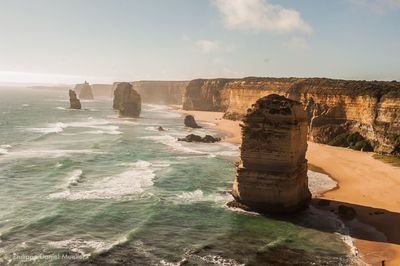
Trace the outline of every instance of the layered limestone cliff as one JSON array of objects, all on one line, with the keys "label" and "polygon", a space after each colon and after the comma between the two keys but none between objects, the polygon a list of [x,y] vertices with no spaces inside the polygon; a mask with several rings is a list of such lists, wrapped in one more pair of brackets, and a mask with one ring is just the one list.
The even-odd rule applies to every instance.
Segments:
[{"label": "layered limestone cliff", "polygon": [[69,97],[70,105],[70,109],[81,109],[81,104],[79,99],[78,99],[74,90],[69,90]]},{"label": "layered limestone cliff", "polygon": [[[135,81],[131,83],[133,87],[141,96],[144,103],[163,104],[170,104],[181,105],[184,93],[187,86],[189,82],[187,81]],[[119,82],[115,82],[112,87],[112,95],[115,90]]]},{"label": "layered limestone cliff", "polygon": [[85,83],[81,84],[77,84],[74,89],[74,90],[79,97],[80,99],[89,100],[93,100],[94,98],[92,90],[92,88],[85,80]]},{"label": "layered limestone cliff", "polygon": [[123,82],[118,84],[114,92],[113,109],[118,110],[121,117],[127,117],[135,117],[133,118],[139,117],[141,110],[141,96],[132,88],[132,84],[127,82]]},{"label": "layered limestone cliff", "polygon": [[187,86],[189,82],[187,81],[136,81],[132,83],[134,89],[138,91],[138,92],[142,97],[143,102],[149,103],[164,104],[172,104],[181,105],[184,93]]},{"label": "layered limestone cliff", "polygon": [[111,98],[112,96],[112,87],[114,87],[110,84],[93,84],[91,85],[94,98]]},{"label": "layered limestone cliff", "polygon": [[223,97],[221,94],[226,84],[235,80],[230,79],[221,79],[209,80],[201,79],[197,79],[190,82],[186,88],[183,100],[183,109],[186,110],[213,111],[225,111],[227,107],[226,97]]},{"label": "layered limestone cliff", "polygon": [[[223,83],[218,80],[195,80],[190,83],[185,94],[183,106],[185,110],[196,110],[219,111],[225,112],[224,117],[230,119],[242,119],[246,112],[257,99],[275,93],[300,101],[308,113],[309,119],[310,140],[320,143],[331,143],[335,138],[342,134],[360,133],[363,138],[370,142],[376,152],[394,154],[400,154],[400,83],[396,82],[360,81],[350,81],[326,79],[268,78],[244,78],[246,79],[229,80]],[[209,84],[214,84],[211,90]],[[211,101],[209,99],[219,99]]]},{"label": "layered limestone cliff", "polygon": [[247,112],[242,123],[242,132],[241,161],[237,167],[237,175],[234,181],[232,193],[236,201],[247,209],[263,212],[276,212],[281,213],[298,211],[306,207],[311,197],[308,185],[306,152],[307,148],[307,115],[300,103],[278,95],[273,94],[258,100]]}]

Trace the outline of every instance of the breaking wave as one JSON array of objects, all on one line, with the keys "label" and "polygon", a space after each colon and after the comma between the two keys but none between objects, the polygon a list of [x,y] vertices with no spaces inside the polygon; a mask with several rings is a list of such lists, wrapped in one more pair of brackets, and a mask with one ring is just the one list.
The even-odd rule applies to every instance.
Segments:
[{"label": "breaking wave", "polygon": [[0,155],[8,154],[10,149],[13,147],[10,145],[0,145]]},{"label": "breaking wave", "polygon": [[177,138],[170,135],[162,135],[160,136],[153,136],[139,137],[142,139],[153,140],[159,143],[161,143],[170,147],[174,150],[185,153],[204,155],[208,155],[209,157],[224,156],[239,156],[239,146],[228,143],[223,143],[225,142],[211,144],[199,143],[186,143],[178,141]]},{"label": "breaking wave", "polygon": [[[82,128],[95,129],[90,131],[82,131],[77,134],[109,134],[113,135],[122,134],[122,132],[118,131],[119,127],[111,124],[111,122],[107,120],[101,119],[94,119],[90,118],[85,121],[75,122],[63,123],[65,122],[60,122],[48,124],[46,127],[38,128],[29,128],[28,131],[46,134],[57,133],[62,133],[65,129],[70,128]],[[69,133],[69,135],[75,135],[78,133]]]},{"label": "breaking wave", "polygon": [[153,185],[153,179],[156,177],[155,172],[167,166],[165,165],[153,164],[146,161],[139,161],[131,165],[131,168],[121,173],[111,176],[106,177],[101,180],[82,188],[78,186],[76,188],[71,186],[65,191],[51,194],[47,197],[51,199],[80,200],[109,199],[116,199],[131,195],[137,195],[143,193],[145,189]]}]

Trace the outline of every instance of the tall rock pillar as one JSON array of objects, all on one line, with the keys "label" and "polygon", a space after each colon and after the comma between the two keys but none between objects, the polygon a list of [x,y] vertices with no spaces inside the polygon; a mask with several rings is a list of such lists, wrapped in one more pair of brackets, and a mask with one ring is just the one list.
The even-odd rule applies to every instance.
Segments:
[{"label": "tall rock pillar", "polygon": [[307,163],[305,156],[307,148],[307,115],[300,103],[275,94],[271,94],[258,100],[247,112],[242,124],[242,133],[241,160],[237,168],[237,174],[233,186],[232,194],[238,204],[246,208],[260,212],[269,213],[289,213],[304,209],[308,204],[311,194],[308,188]]},{"label": "tall rock pillar", "polygon": [[113,109],[118,110],[121,117],[131,117],[136,118],[140,116],[141,110],[141,96],[132,88],[132,84],[125,82],[120,82],[117,86],[114,92]]}]

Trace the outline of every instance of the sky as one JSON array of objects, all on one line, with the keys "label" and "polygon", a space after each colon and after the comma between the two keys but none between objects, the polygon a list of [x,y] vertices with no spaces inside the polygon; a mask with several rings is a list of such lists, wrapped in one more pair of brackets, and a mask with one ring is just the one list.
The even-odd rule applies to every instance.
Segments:
[{"label": "sky", "polygon": [[92,83],[110,83],[115,81],[150,80],[187,80],[199,78],[262,76],[287,77],[324,77],[348,79],[385,80],[400,80],[400,0],[184,0],[0,0],[0,83],[76,83],[86,80]]}]

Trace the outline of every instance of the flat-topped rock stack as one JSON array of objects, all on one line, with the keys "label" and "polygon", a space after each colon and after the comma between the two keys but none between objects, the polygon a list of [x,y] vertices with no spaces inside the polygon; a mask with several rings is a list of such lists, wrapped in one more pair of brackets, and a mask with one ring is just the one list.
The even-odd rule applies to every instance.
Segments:
[{"label": "flat-topped rock stack", "polygon": [[258,100],[247,112],[242,124],[242,134],[243,140],[241,148],[241,160],[237,167],[237,175],[234,182],[232,194],[239,206],[252,210],[265,213],[287,213],[294,212],[304,209],[308,204],[311,194],[308,188],[307,163],[305,156],[307,148],[307,115],[300,103],[278,95],[272,94]]},{"label": "flat-topped rock stack", "polygon": [[94,98],[92,90],[92,88],[89,84],[89,83],[85,81],[84,85],[83,83],[82,85],[79,93],[79,97],[80,99],[89,100],[93,100]]},{"label": "flat-topped rock stack", "polygon": [[74,90],[69,90],[69,93],[70,109],[81,109],[81,104],[79,99],[78,99]]},{"label": "flat-topped rock stack", "polygon": [[140,116],[141,110],[141,96],[132,88],[132,84],[125,82],[120,82],[117,86],[114,92],[113,109],[118,110],[121,117],[133,117],[135,118]]}]

